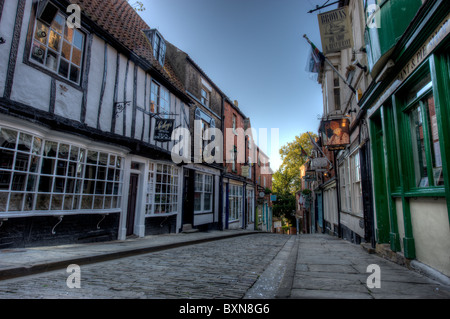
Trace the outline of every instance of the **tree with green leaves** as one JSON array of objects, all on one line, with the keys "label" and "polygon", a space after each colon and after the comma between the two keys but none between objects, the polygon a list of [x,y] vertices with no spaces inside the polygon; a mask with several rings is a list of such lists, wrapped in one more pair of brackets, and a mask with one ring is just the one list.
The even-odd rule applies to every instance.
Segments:
[{"label": "tree with green leaves", "polygon": [[146,8],[144,6],[143,2],[139,1],[133,1],[135,2],[128,0],[127,0],[133,8],[134,9],[138,12],[141,12],[146,10]]},{"label": "tree with green leaves", "polygon": [[[280,154],[282,159],[282,163],[279,169],[273,174],[273,192],[278,194],[287,192],[292,194],[301,189],[300,167],[305,164],[313,148],[310,137],[307,132],[295,137],[295,138],[292,142],[285,144],[280,150]],[[311,133],[312,138],[316,138],[317,135]]]},{"label": "tree with green leaves", "polygon": [[[299,190],[301,190],[301,184],[300,167],[305,164],[313,148],[310,137],[307,132],[295,137],[294,141],[283,146],[279,151],[283,161],[281,167],[273,174],[273,183],[272,185],[273,193],[277,195],[277,201],[274,202],[273,210],[274,216],[287,218],[291,225],[295,225],[295,218],[291,215],[296,209],[296,202],[295,193]],[[316,138],[318,136],[311,133],[312,138]]]}]

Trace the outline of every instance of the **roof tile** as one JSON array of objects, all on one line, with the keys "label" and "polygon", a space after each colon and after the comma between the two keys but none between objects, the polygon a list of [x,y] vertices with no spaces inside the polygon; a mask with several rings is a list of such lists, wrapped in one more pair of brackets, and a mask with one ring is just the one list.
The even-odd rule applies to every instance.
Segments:
[{"label": "roof tile", "polygon": [[147,61],[165,77],[169,81],[182,92],[185,92],[184,85],[176,76],[166,57],[164,66],[161,66],[157,60],[153,56],[152,50],[150,45],[142,31],[150,28],[147,24],[131,6],[126,0],[70,0],[71,3],[79,5],[84,13],[94,22],[102,28],[119,42],[140,57]]}]

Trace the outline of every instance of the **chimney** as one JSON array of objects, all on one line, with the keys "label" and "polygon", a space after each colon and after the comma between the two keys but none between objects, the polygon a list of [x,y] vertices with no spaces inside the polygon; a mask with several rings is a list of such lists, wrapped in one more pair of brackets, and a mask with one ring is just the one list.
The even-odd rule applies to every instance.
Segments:
[{"label": "chimney", "polygon": [[234,104],[237,108],[238,106],[238,101],[236,100],[234,100]]}]

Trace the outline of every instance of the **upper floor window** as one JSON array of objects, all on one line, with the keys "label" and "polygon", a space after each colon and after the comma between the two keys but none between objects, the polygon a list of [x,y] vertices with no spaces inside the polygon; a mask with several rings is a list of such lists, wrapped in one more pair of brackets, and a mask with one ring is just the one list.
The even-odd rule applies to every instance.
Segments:
[{"label": "upper floor window", "polygon": [[75,28],[68,28],[65,16],[58,11],[49,25],[41,19],[36,19],[34,29],[32,46],[30,56],[31,60],[36,63],[41,65],[47,69],[72,82],[79,84],[81,75],[84,48],[85,36],[82,32]]},{"label": "upper floor window", "polygon": [[170,112],[170,97],[169,92],[167,89],[153,81],[151,85],[151,112],[160,114],[161,117],[165,117],[166,118]]},{"label": "upper floor window", "polygon": [[335,72],[333,72],[333,76],[334,76],[333,80],[334,88],[334,96],[335,106],[335,110],[340,110],[341,108],[341,103],[340,86],[340,82],[339,75]]},{"label": "upper floor window", "polygon": [[201,101],[205,106],[209,106],[210,96],[210,92],[206,89],[208,88],[202,87],[201,92]]}]

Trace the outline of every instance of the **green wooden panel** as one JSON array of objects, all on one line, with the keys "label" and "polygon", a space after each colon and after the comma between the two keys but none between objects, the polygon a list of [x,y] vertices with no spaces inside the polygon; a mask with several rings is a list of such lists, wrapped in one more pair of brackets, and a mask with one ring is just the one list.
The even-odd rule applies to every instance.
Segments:
[{"label": "green wooden panel", "polygon": [[405,31],[417,13],[422,4],[422,0],[389,0],[379,4],[379,9],[375,15],[375,22],[366,26],[365,39],[366,37],[366,47],[368,54],[369,66],[370,70],[373,70],[378,61],[383,61],[383,57],[394,47]]},{"label": "green wooden panel", "polygon": [[374,116],[370,119],[371,141],[372,139],[371,148],[372,158],[374,177],[373,175],[374,187],[374,192],[376,212],[377,228],[377,239],[378,243],[389,243],[390,237],[389,205],[388,200],[388,196],[386,184],[386,174],[384,154],[383,131],[381,117],[379,114]]}]

